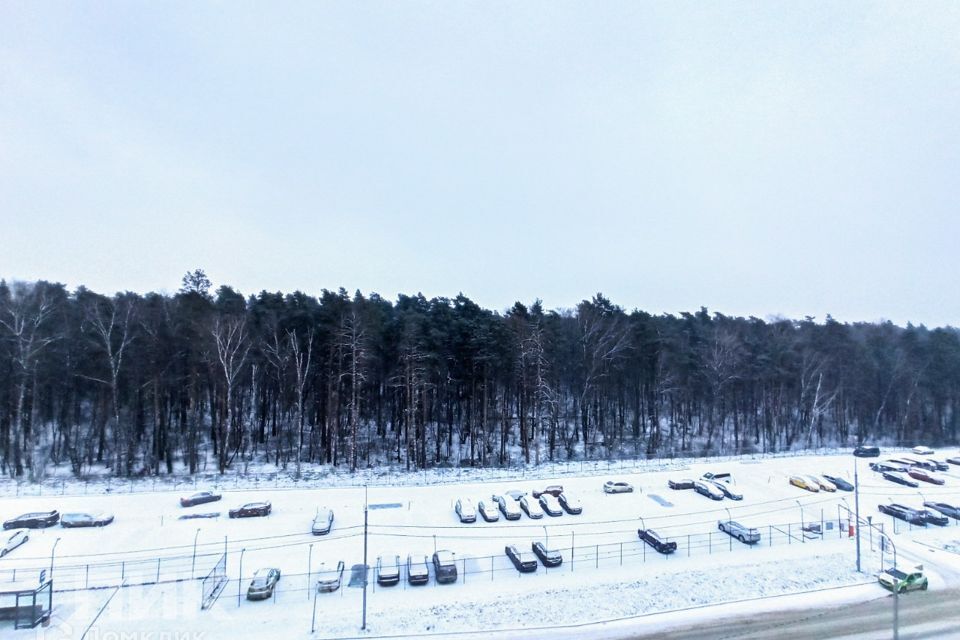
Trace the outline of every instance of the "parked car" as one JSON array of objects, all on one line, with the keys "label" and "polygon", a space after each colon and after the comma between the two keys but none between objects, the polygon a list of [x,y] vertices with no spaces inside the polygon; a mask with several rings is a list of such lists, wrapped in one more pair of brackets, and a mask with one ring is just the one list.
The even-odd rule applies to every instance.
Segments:
[{"label": "parked car", "polygon": [[946,462],[953,465],[957,465],[960,466],[960,457],[951,457],[946,459]]},{"label": "parked car", "polygon": [[532,491],[532,496],[535,498],[540,498],[541,495],[546,494],[552,495],[553,497],[558,498],[563,491],[563,487],[560,485],[550,485],[541,490],[536,490]]},{"label": "parked car", "polygon": [[934,455],[934,450],[926,446],[919,445],[912,448],[912,452],[916,454],[921,455]]},{"label": "parked car", "polygon": [[26,531],[18,530],[13,533],[0,547],[0,557],[4,556],[29,540],[29,536]]},{"label": "parked car", "polygon": [[334,513],[332,509],[326,508],[321,508],[316,514],[311,527],[311,533],[314,535],[328,535],[332,529],[332,525],[334,521]]},{"label": "parked car", "polygon": [[907,474],[912,478],[937,485],[944,485],[946,480],[935,476],[929,471],[925,469],[913,468]]},{"label": "parked car", "polygon": [[578,515],[582,513],[582,502],[575,496],[564,491],[559,497],[558,500],[560,504],[568,514],[574,515]]},{"label": "parked car", "polygon": [[706,481],[695,481],[694,486],[694,490],[699,494],[714,500],[722,500],[724,496],[722,491],[711,483]]},{"label": "parked car", "polygon": [[557,550],[550,550],[541,542],[537,541],[532,543],[532,549],[539,559],[542,564],[546,567],[553,567],[560,566],[563,560],[561,552]]},{"label": "parked car", "polygon": [[896,593],[901,593],[913,590],[927,590],[928,586],[927,578],[922,573],[923,567],[919,565],[911,571],[905,572],[896,568],[890,568],[883,571],[878,574],[878,580],[881,585],[890,590]]},{"label": "parked car", "polygon": [[938,469],[936,463],[928,459],[920,459],[908,457],[902,458],[907,462],[909,467],[923,469],[930,471],[937,471]]},{"label": "parked car", "polygon": [[505,548],[505,553],[515,567],[518,572],[535,572],[538,566],[537,559],[534,553],[521,551],[514,545],[507,545]]},{"label": "parked car", "polygon": [[60,519],[59,511],[53,510],[48,512],[36,512],[23,514],[3,523],[3,529],[33,528],[45,528],[56,525]]},{"label": "parked car", "polygon": [[806,476],[798,475],[794,475],[789,477],[789,483],[794,486],[813,492],[819,492],[820,489],[819,484],[814,482]]},{"label": "parked car", "polygon": [[452,583],[457,581],[458,577],[454,554],[450,551],[445,550],[437,551],[433,554],[433,560],[435,579],[438,584]]},{"label": "parked car", "polygon": [[495,495],[491,498],[498,506],[501,512],[506,520],[517,520],[521,518],[522,514],[518,503],[508,496],[500,495]]},{"label": "parked car", "polygon": [[544,493],[539,496],[540,506],[545,513],[553,517],[562,516],[564,512],[558,499],[551,494]]},{"label": "parked car", "polygon": [[335,568],[325,562],[321,562],[318,573],[318,578],[316,586],[318,592],[334,592],[340,588],[345,565],[343,561],[339,561]]},{"label": "parked car", "polygon": [[880,512],[918,526],[925,526],[926,522],[923,514],[918,511],[897,503],[881,504],[878,507]]},{"label": "parked car", "polygon": [[525,495],[520,499],[519,503],[522,510],[532,519],[540,519],[544,517],[544,512],[540,507],[539,502],[529,495]]},{"label": "parked car", "polygon": [[933,502],[927,501],[922,504],[926,507],[935,510],[945,515],[960,521],[960,507],[940,502]]},{"label": "parked car", "polygon": [[932,524],[938,526],[947,526],[949,523],[949,519],[944,515],[929,509],[919,509],[918,511],[922,516],[926,524]]},{"label": "parked car", "polygon": [[519,501],[524,495],[528,495],[524,492],[519,490],[509,490],[504,493],[504,495],[508,496],[515,501]]},{"label": "parked car", "polygon": [[760,533],[758,529],[746,527],[738,522],[730,520],[726,521],[718,521],[718,529],[724,532],[745,544],[754,544],[760,541]]},{"label": "parked car", "polygon": [[728,485],[726,483],[713,480],[708,480],[707,483],[714,486],[721,491],[722,494],[727,498],[738,501],[743,499],[743,495],[735,491]]},{"label": "parked car", "polygon": [[946,471],[950,469],[949,464],[945,461],[939,459],[929,458],[927,460],[931,463],[935,465],[937,471]]},{"label": "parked car", "polygon": [[857,457],[879,457],[880,453],[880,449],[875,446],[862,445],[857,447],[853,451],[853,455]]},{"label": "parked car", "polygon": [[398,584],[400,579],[400,558],[398,554],[394,556],[379,556],[377,560],[377,584],[384,586],[389,586]]},{"label": "parked car", "polygon": [[694,480],[690,479],[685,479],[675,480],[669,479],[667,484],[670,489],[675,490],[685,490],[694,488]]},{"label": "parked car", "polygon": [[677,550],[677,543],[674,541],[665,541],[658,533],[651,529],[638,529],[638,535],[640,539],[651,546],[657,551],[662,554],[670,554]]},{"label": "parked car", "polygon": [[829,492],[836,492],[836,486],[827,480],[816,475],[811,474],[807,476],[811,482],[815,485],[819,487],[822,491]]},{"label": "parked car", "polygon": [[870,463],[869,467],[873,470],[881,473],[888,472],[905,473],[907,470],[907,466],[889,461],[884,461],[882,462]]},{"label": "parked car", "polygon": [[200,491],[202,492],[195,493],[187,497],[180,497],[180,505],[183,507],[189,507],[197,505],[222,500],[222,493],[211,491]]},{"label": "parked car", "polygon": [[803,533],[805,538],[815,538],[823,535],[822,528],[820,523],[813,522],[809,523],[802,524],[801,529]]},{"label": "parked car", "polygon": [[844,491],[853,491],[855,487],[843,477],[834,475],[822,474],[822,477],[829,481],[838,489]]},{"label": "parked car", "polygon": [[912,480],[898,472],[883,472],[882,477],[887,480],[899,484],[915,488],[919,486],[919,483]]},{"label": "parked car", "polygon": [[603,487],[604,493],[624,493],[633,492],[634,488],[631,484],[624,481],[615,481],[611,480],[604,483]]},{"label": "parked car", "polygon": [[718,481],[722,481],[730,484],[733,480],[732,475],[728,472],[707,472],[702,475],[702,479],[709,480]]},{"label": "parked car", "polygon": [[246,596],[248,600],[253,600],[268,599],[273,595],[275,587],[281,576],[280,570],[276,568],[261,568],[256,571],[250,584]]},{"label": "parked car", "polygon": [[455,507],[455,511],[458,516],[461,523],[472,523],[476,521],[476,510],[472,502],[469,498],[459,498],[456,503]]},{"label": "parked car", "polygon": [[495,522],[499,520],[499,508],[497,503],[493,500],[482,500],[478,502],[478,510],[483,519],[487,522]]},{"label": "parked car", "polygon": [[255,517],[265,517],[271,513],[272,506],[270,502],[264,501],[248,503],[240,507],[229,510],[228,514],[230,518]]},{"label": "parked car", "polygon": [[113,514],[103,513],[92,514],[82,513],[63,513],[60,519],[61,526],[65,528],[88,527],[102,527],[111,524],[114,520]]},{"label": "parked car", "polygon": [[407,568],[408,583],[411,585],[423,585],[429,583],[429,568],[427,556],[417,556],[409,555],[406,562]]}]

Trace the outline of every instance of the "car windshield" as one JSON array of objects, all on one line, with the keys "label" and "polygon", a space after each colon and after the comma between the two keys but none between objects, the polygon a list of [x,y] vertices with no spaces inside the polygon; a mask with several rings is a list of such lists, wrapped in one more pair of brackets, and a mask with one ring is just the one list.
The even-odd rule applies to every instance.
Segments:
[{"label": "car windshield", "polygon": [[442,564],[449,564],[454,562],[454,558],[452,552],[448,551],[437,551],[436,554],[438,561]]}]

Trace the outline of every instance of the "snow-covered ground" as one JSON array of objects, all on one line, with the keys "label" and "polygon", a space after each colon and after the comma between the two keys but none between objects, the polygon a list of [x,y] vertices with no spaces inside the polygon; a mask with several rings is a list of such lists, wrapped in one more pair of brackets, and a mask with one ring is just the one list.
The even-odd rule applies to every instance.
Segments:
[{"label": "snow-covered ground", "polygon": [[[366,635],[573,625],[733,600],[844,586],[870,580],[880,566],[879,534],[862,539],[864,574],[855,572],[854,541],[847,537],[846,503],[854,509],[853,493],[810,493],[788,484],[791,473],[828,473],[853,479],[853,464],[859,464],[861,516],[891,525],[876,505],[891,500],[918,507],[924,499],[960,503],[960,472],[942,472],[947,484],[913,489],[889,483],[851,457],[826,455],[748,460],[674,461],[668,470],[618,468],[610,473],[504,479],[496,471],[469,482],[368,487],[368,564],[375,565],[378,555],[431,555],[436,548],[454,551],[461,579],[453,585],[370,587]],[[159,629],[204,632],[206,638],[230,637],[283,624],[291,637],[308,637],[313,611],[313,585],[322,564],[347,563],[343,589],[316,597],[316,621],[321,637],[360,635],[362,589],[347,586],[351,566],[363,564],[364,488],[356,486],[303,488],[243,487],[238,483],[220,502],[183,509],[170,491],[0,498],[0,515],[5,519],[30,510],[111,511],[117,520],[105,529],[51,529],[30,531],[31,541],[0,560],[0,583],[33,579],[53,562],[55,584],[58,590],[54,621],[46,637],[79,637],[115,589],[85,590],[90,587],[161,582],[118,590],[90,633]],[[582,499],[584,514],[511,522],[460,524],[452,508],[459,495],[478,500],[509,489],[528,490],[557,482]],[[744,500],[714,502],[695,493],[667,489],[667,478],[696,477],[707,471],[730,471]],[[528,548],[537,539],[564,553],[562,567],[519,576],[502,553],[506,543]],[[256,568],[273,566],[284,572],[274,600],[254,603],[236,597],[242,562],[241,594]],[[201,612],[199,580],[225,550],[230,583],[214,608]],[[896,536],[945,548],[960,541],[960,529],[953,520],[948,528],[909,531],[902,527]],[[717,531],[717,521],[728,517],[761,530],[761,543],[748,547]],[[678,552],[665,558],[637,540],[636,529],[642,525],[678,542]],[[254,500],[271,500],[274,512],[267,518],[229,520],[226,509]],[[320,537],[309,535],[311,519],[319,506],[332,507],[336,516],[332,534]],[[623,479],[636,485],[633,494],[608,495],[600,489],[605,479]],[[804,539],[800,524],[822,523],[825,538]],[[179,515],[221,511],[220,518],[180,520]]]}]

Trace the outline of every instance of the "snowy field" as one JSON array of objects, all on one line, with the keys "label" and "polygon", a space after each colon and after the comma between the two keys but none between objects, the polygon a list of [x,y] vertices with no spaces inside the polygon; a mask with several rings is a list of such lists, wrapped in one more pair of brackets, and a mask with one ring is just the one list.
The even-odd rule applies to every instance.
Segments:
[{"label": "snowy field", "polygon": [[[607,476],[594,467],[581,475],[505,479],[497,471],[468,482],[368,487],[353,486],[279,489],[275,487],[225,489],[222,501],[184,509],[178,505],[179,494],[167,491],[76,495],[52,495],[0,498],[0,517],[6,519],[27,511],[109,511],[117,520],[104,529],[51,529],[30,531],[30,541],[0,560],[0,584],[35,580],[41,569],[52,569],[56,588],[54,621],[43,638],[78,638],[93,623],[88,638],[107,638],[111,632],[161,630],[201,632],[208,638],[230,637],[284,625],[290,637],[308,637],[315,618],[318,638],[525,628],[586,623],[731,601],[871,582],[880,565],[879,536],[863,534],[863,574],[855,572],[854,543],[848,536],[846,506],[854,508],[853,493],[813,493],[791,486],[787,479],[792,473],[827,473],[853,479],[854,463],[859,465],[861,515],[892,530],[890,517],[878,513],[877,504],[892,501],[918,507],[924,499],[960,504],[960,469],[938,473],[947,483],[914,489],[890,483],[847,454],[749,460],[675,461],[666,468],[617,468]],[[455,552],[460,580],[450,585],[369,587],[367,633],[361,633],[362,589],[349,584],[352,565],[363,565],[365,492],[368,509],[368,563],[375,566],[378,555],[431,555],[436,548]],[[459,495],[478,501],[512,488],[527,491],[556,482],[581,498],[584,514],[508,522],[461,524],[452,509]],[[692,492],[667,489],[667,479],[696,478],[708,471],[732,473],[743,501],[713,501]],[[537,539],[562,552],[565,562],[557,568],[519,575],[503,554],[506,543],[527,549]],[[199,580],[225,551],[230,582],[213,608],[201,612]],[[960,528],[953,519],[947,528],[907,529],[902,523],[895,538],[947,549],[960,545]],[[278,567],[283,575],[273,600],[250,603],[237,594],[243,593],[257,567]],[[746,546],[717,530],[717,521],[730,518],[760,530],[759,544]],[[314,598],[316,575],[342,561],[347,565],[341,590]],[[639,526],[652,528],[679,545],[675,555],[662,556],[636,539]],[[270,500],[274,508],[269,518],[227,519],[227,509],[255,500]],[[309,532],[315,510],[323,505],[335,510],[332,534],[313,537]],[[635,493],[611,495],[601,491],[606,479],[626,480],[636,487]],[[824,536],[804,536],[800,524],[820,523]],[[220,512],[218,518],[179,520],[181,514]],[[958,455],[953,451],[939,451],[937,458]]]}]

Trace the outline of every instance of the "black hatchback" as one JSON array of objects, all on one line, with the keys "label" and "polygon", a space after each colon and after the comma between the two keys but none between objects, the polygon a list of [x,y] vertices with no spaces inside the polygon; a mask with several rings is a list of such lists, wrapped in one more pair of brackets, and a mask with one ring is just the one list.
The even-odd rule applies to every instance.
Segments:
[{"label": "black hatchback", "polygon": [[3,522],[3,529],[34,528],[45,528],[53,526],[59,523],[60,515],[56,509],[48,512],[39,512],[23,514],[10,520]]},{"label": "black hatchback", "polygon": [[853,455],[857,457],[880,457],[880,452],[879,447],[873,446],[868,446],[862,445],[857,447],[853,451]]}]

